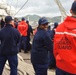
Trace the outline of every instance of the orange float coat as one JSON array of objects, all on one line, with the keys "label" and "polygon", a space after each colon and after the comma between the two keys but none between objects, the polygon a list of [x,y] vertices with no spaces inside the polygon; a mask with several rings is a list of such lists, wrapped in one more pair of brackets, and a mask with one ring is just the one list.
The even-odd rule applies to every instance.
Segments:
[{"label": "orange float coat", "polygon": [[56,61],[56,66],[62,70],[72,74],[76,74],[76,18],[68,16],[67,17],[64,21],[64,22],[59,25],[56,30],[56,32],[54,40],[54,54]]},{"label": "orange float coat", "polygon": [[27,36],[28,25],[27,24],[25,21],[21,21],[18,25],[18,29],[22,37],[23,36]]}]

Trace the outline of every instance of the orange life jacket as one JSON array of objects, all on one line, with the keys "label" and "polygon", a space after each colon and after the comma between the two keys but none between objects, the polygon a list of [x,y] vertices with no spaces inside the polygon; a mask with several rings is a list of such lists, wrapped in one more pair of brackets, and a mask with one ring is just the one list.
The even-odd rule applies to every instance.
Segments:
[{"label": "orange life jacket", "polygon": [[76,74],[76,18],[75,18],[68,16],[67,17],[64,21],[64,22],[59,25],[56,30],[56,33],[54,39],[54,54],[56,61],[56,66],[62,70],[66,71],[67,72],[72,74]]}]

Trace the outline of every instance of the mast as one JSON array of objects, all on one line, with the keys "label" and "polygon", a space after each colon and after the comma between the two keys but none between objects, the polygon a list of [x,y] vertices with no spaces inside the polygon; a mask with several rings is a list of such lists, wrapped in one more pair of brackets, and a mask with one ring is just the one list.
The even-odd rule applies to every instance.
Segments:
[{"label": "mast", "polygon": [[62,5],[60,1],[61,0],[54,0],[58,6],[61,14],[61,21],[63,21],[67,15],[66,11]]}]

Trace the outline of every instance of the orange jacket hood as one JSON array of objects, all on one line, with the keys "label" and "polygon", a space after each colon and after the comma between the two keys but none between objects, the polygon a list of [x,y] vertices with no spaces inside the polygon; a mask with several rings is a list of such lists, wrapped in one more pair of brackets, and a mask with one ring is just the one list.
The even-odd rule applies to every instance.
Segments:
[{"label": "orange jacket hood", "polygon": [[67,29],[76,29],[76,18],[69,16],[68,15],[66,19],[65,19],[63,23]]},{"label": "orange jacket hood", "polygon": [[56,33],[54,39],[54,54],[56,61],[56,66],[61,69],[67,72],[72,74],[76,74],[76,18],[70,17],[68,16],[64,21],[64,22],[59,25],[56,30]]}]

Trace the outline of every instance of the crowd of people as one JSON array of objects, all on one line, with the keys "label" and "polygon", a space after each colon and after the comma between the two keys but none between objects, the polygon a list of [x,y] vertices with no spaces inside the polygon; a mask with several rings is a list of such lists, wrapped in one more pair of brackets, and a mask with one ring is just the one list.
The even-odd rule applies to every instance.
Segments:
[{"label": "crowd of people", "polygon": [[75,0],[72,4],[70,11],[71,15],[72,16],[67,16],[64,21],[60,24],[59,25],[56,21],[54,24],[54,28],[52,30],[50,26],[49,27],[49,22],[46,17],[41,17],[38,21],[38,26],[35,32],[32,44],[32,48],[31,49],[30,40],[30,35],[33,35],[33,30],[27,19],[26,21],[24,17],[20,20],[22,21],[18,21],[18,19],[16,18],[13,20],[11,16],[7,16],[5,17],[5,21],[1,20],[1,24],[0,37],[0,43],[1,41],[0,48],[0,75],[2,75],[3,70],[6,62],[8,60],[10,68],[10,75],[18,75],[17,67],[18,65],[18,58],[17,54],[23,50],[24,50],[24,53],[27,53],[30,49],[31,57],[31,61],[33,68],[35,72],[35,75],[47,75],[47,72],[48,68],[53,68],[53,66],[56,70],[56,75],[76,75],[76,43],[76,2]]}]

